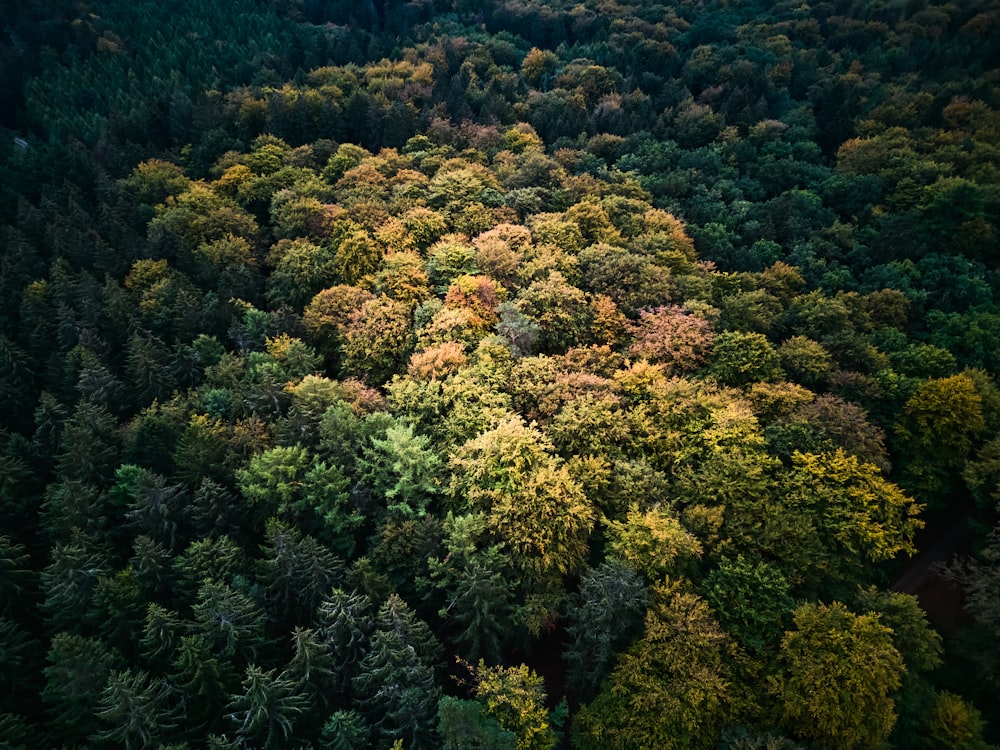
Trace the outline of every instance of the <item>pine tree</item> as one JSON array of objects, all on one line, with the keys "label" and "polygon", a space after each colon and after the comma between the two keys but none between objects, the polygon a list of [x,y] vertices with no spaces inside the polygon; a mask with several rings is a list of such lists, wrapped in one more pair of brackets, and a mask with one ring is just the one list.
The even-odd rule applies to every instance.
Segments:
[{"label": "pine tree", "polygon": [[52,550],[52,562],[40,573],[44,600],[42,606],[47,615],[48,626],[53,632],[64,631],[85,633],[100,624],[94,600],[100,578],[109,574],[111,569],[108,551],[89,536],[81,532],[75,532],[66,543],[56,545]]},{"label": "pine tree", "polygon": [[649,600],[649,595],[641,574],[621,561],[611,558],[582,576],[578,592],[572,596],[568,610],[567,634],[572,639],[563,655],[568,665],[567,684],[584,700],[593,697],[605,677],[610,673],[618,654],[641,630],[642,618]]},{"label": "pine tree", "polygon": [[264,670],[253,664],[246,668],[246,675],[242,685],[242,692],[234,696],[230,704],[231,712],[226,716],[235,728],[238,737],[255,746],[271,750],[288,746],[292,739],[295,722],[308,706],[308,701],[298,690],[294,680],[284,673],[279,674],[274,670]]},{"label": "pine tree", "polygon": [[193,611],[197,631],[206,637],[213,651],[219,658],[245,663],[252,661],[265,643],[265,615],[257,605],[245,594],[223,583],[207,581],[201,586]]},{"label": "pine tree", "polygon": [[381,743],[402,739],[408,747],[417,749],[435,747],[436,710],[439,692],[434,683],[433,669],[421,660],[414,646],[408,643],[403,633],[379,629],[373,634],[370,649],[359,665],[359,674],[351,680],[357,703],[368,720]]},{"label": "pine tree", "polygon": [[319,632],[324,641],[329,645],[331,655],[338,669],[334,679],[337,691],[343,693],[350,689],[351,682],[368,650],[371,635],[374,627],[373,604],[367,595],[355,592],[350,594],[336,587],[317,607],[317,619],[320,625]]},{"label": "pine tree", "polygon": [[428,628],[398,596],[392,594],[379,610],[369,649],[359,665],[359,673],[351,680],[357,702],[368,719],[377,737],[384,742],[402,739],[409,748],[436,747],[435,719],[440,690],[435,686],[434,669],[440,659],[440,646]]},{"label": "pine tree", "polygon": [[269,609],[285,620],[299,624],[308,623],[324,595],[343,580],[345,570],[343,562],[323,547],[312,536],[303,536],[293,528],[273,519],[268,523],[265,543],[262,547],[263,558],[260,564],[262,581],[266,588]]},{"label": "pine tree", "polygon": [[142,635],[139,641],[140,651],[145,662],[152,667],[161,668],[170,662],[173,657],[179,642],[188,629],[189,624],[183,621],[176,612],[171,611],[154,602],[150,602],[147,607]]},{"label": "pine tree", "polygon": [[174,651],[174,657],[171,663],[170,679],[184,698],[185,712],[185,726],[189,735],[194,738],[201,736],[207,731],[222,731],[225,727],[222,721],[223,711],[233,691],[238,690],[238,673],[227,660],[221,659],[213,653],[210,641],[202,634],[182,635]]},{"label": "pine tree", "polygon": [[110,674],[95,711],[96,715],[107,727],[97,732],[95,738],[101,741],[112,742],[129,750],[147,748],[169,738],[178,725],[178,713],[172,690],[165,682],[146,673],[127,671],[114,671]]},{"label": "pine tree", "polygon": [[333,713],[324,725],[319,745],[320,750],[362,750],[368,746],[368,739],[371,730],[362,716],[355,711],[340,710]]},{"label": "pine tree", "polygon": [[53,737],[70,745],[86,741],[89,735],[102,727],[94,713],[103,690],[112,671],[123,667],[124,661],[120,653],[112,650],[100,640],[67,633],[59,633],[53,637],[47,656],[48,665],[44,668],[45,684],[41,692]]}]

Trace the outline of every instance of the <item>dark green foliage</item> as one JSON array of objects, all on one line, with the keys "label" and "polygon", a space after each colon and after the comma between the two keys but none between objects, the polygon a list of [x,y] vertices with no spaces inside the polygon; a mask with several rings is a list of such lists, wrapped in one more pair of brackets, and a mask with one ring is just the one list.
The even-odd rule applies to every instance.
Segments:
[{"label": "dark green foliage", "polygon": [[27,596],[34,591],[37,575],[30,567],[30,558],[24,545],[7,535],[0,535],[0,603],[0,616],[10,616],[14,614],[17,604],[23,604]]},{"label": "dark green foliage", "polygon": [[366,716],[376,736],[383,742],[402,738],[410,747],[433,747],[437,701],[440,693],[434,684],[433,669],[422,661],[402,633],[378,629],[373,633],[370,650],[359,665],[359,674],[351,681],[361,712]]},{"label": "dark green foliage", "polygon": [[148,537],[168,550],[174,550],[179,542],[179,525],[190,499],[182,485],[168,485],[165,478],[152,472],[133,465],[122,465],[115,472],[117,483],[109,490],[108,501],[125,509],[124,517],[129,527],[137,533]]},{"label": "dark green foliage", "polygon": [[99,639],[61,633],[53,637],[47,656],[48,663],[44,670],[46,682],[41,694],[54,736],[68,743],[82,742],[88,739],[90,734],[104,727],[95,714],[102,692],[113,670],[123,668],[123,660],[120,654],[111,650]]},{"label": "dark green foliage", "polygon": [[225,728],[222,721],[223,711],[231,695],[235,693],[239,680],[237,671],[225,660],[213,653],[208,639],[203,634],[195,634],[180,637],[168,674],[171,681],[184,698],[187,709],[185,713],[185,728],[190,735],[199,736],[208,729],[218,731]]},{"label": "dark green foliage", "polygon": [[338,666],[334,682],[340,692],[349,689],[352,678],[356,675],[360,664],[368,650],[369,642],[374,626],[374,614],[372,601],[364,593],[349,593],[335,587],[318,606],[317,613],[320,634],[328,645],[332,659]]},{"label": "dark green foliage", "polygon": [[206,581],[199,590],[197,600],[192,609],[196,630],[206,638],[213,653],[223,659],[229,659],[244,663],[254,660],[259,650],[265,644],[265,614],[251,598],[223,583]]},{"label": "dark green foliage", "polygon": [[31,362],[27,353],[5,336],[0,333],[0,395],[0,412],[5,415],[4,422],[11,427],[20,427],[23,421],[29,418],[29,409],[32,398]]},{"label": "dark green foliage", "polygon": [[16,714],[4,712],[0,714],[0,740],[4,749],[16,750],[20,748],[27,748],[32,741],[39,736],[39,729],[29,724],[24,717]]},{"label": "dark green foliage", "polygon": [[755,655],[764,657],[776,648],[789,621],[795,603],[790,595],[791,585],[776,567],[765,561],[752,562],[740,556],[735,559],[723,558],[716,569],[707,575],[703,584],[704,595],[718,617],[721,625]]},{"label": "dark green foliage", "polygon": [[221,536],[238,531],[245,520],[242,516],[235,495],[222,485],[208,477],[204,477],[193,494],[191,505],[191,521],[197,533],[207,536]]},{"label": "dark green foliage", "polygon": [[176,582],[173,591],[175,599],[184,606],[191,606],[204,583],[211,582],[234,585],[248,569],[248,558],[229,536],[203,538],[190,544],[185,551],[175,558],[172,565],[172,572]]},{"label": "dark green foliage", "polygon": [[107,487],[121,447],[117,422],[105,407],[81,401],[70,418],[65,423],[60,438],[60,450],[56,458],[56,467],[63,478]]},{"label": "dark green foliage", "polygon": [[384,576],[398,594],[409,597],[416,594],[416,590],[431,560],[441,554],[442,523],[434,516],[426,515],[421,518],[410,518],[402,517],[397,520],[387,520],[371,537],[372,548],[367,559],[375,571]]},{"label": "dark green foliage", "polygon": [[434,747],[437,705],[440,695],[434,680],[434,669],[440,660],[441,648],[425,623],[419,620],[401,599],[393,594],[379,610],[369,649],[359,664],[358,673],[352,680],[352,687],[362,711],[369,721],[376,736],[383,742],[402,738],[409,747]]},{"label": "dark green foliage", "polygon": [[760,381],[772,381],[781,379],[782,372],[779,354],[763,334],[730,331],[719,334],[714,341],[709,371],[726,385],[741,386]]},{"label": "dark green foliage", "polygon": [[181,639],[188,629],[188,624],[182,621],[178,614],[155,603],[150,603],[147,609],[140,644],[141,654],[147,663],[160,666],[169,663],[175,653]]},{"label": "dark green foliage", "polygon": [[494,718],[484,713],[482,704],[478,701],[462,700],[447,696],[442,696],[438,705],[438,732],[442,739],[445,750],[473,749],[478,750],[514,750],[516,737],[513,732],[503,730]]},{"label": "dark green foliage", "polygon": [[150,677],[146,672],[112,671],[98,702],[95,713],[105,727],[96,734],[97,739],[131,750],[158,744],[169,737],[171,732],[177,727],[178,715],[171,688],[163,681]]},{"label": "dark green foliage", "polygon": [[588,700],[594,697],[602,681],[610,672],[617,654],[640,633],[642,618],[650,597],[645,582],[639,573],[621,561],[611,558],[582,576],[579,590],[572,598],[569,606],[567,632],[571,639],[564,656],[568,666],[568,685],[581,700]]},{"label": "dark green foliage", "polygon": [[432,558],[428,560],[430,578],[435,588],[441,591],[445,600],[437,613],[446,623],[459,656],[468,660],[474,659],[501,660],[503,643],[508,642],[519,612],[515,602],[513,585],[509,578],[510,563],[495,546],[472,552],[453,549],[443,560]]},{"label": "dark green foliage", "polygon": [[802,604],[794,612],[795,628],[785,633],[781,647],[781,673],[774,687],[781,703],[785,725],[798,735],[811,741],[819,748],[860,748],[877,744],[887,739],[895,720],[892,694],[899,688],[904,662],[892,642],[892,630],[881,622],[877,614],[855,615],[839,602],[829,605]]},{"label": "dark green foliage", "polygon": [[292,633],[293,656],[289,664],[288,673],[299,685],[312,684],[322,685],[328,682],[334,671],[335,666],[329,652],[329,644],[325,641],[323,633],[307,628],[296,627]]},{"label": "dark green foliage", "polygon": [[265,543],[261,551],[260,571],[269,612],[285,621],[302,624],[310,621],[314,612],[326,593],[341,583],[344,576],[344,566],[342,561],[334,556],[311,536],[304,536],[294,529],[272,519],[268,524]]},{"label": "dark green foliage", "polygon": [[44,597],[43,609],[46,613],[48,626],[52,632],[66,631],[82,634],[90,632],[101,622],[94,600],[100,578],[111,573],[108,551],[91,537],[77,531],[64,543],[56,545],[52,550],[52,561],[41,573],[41,584]]},{"label": "dark green foliage", "polygon": [[22,626],[6,617],[0,617],[0,695],[3,699],[4,705],[12,708],[19,704],[30,693],[33,673],[37,671],[41,659],[40,646]]},{"label": "dark green foliage", "polygon": [[269,750],[286,746],[292,739],[294,725],[308,705],[305,697],[298,692],[295,682],[284,674],[276,674],[275,670],[265,671],[252,664],[247,668],[241,691],[234,696],[230,704],[231,712],[227,716],[237,735],[246,743]]},{"label": "dark green foliage", "polygon": [[370,730],[364,719],[355,711],[345,711],[341,710],[333,713],[324,725],[319,746],[323,750],[360,750],[366,746]]}]

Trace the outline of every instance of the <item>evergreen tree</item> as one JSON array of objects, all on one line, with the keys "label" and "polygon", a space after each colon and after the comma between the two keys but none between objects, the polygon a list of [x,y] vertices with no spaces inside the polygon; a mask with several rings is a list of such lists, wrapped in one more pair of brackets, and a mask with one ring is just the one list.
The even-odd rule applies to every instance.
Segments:
[{"label": "evergreen tree", "polygon": [[247,667],[241,692],[234,696],[230,705],[232,711],[227,716],[235,729],[237,736],[245,742],[270,750],[286,746],[292,741],[294,725],[308,705],[306,698],[300,694],[294,681],[284,674],[279,674],[274,670],[265,671],[253,664]]},{"label": "evergreen tree", "polygon": [[86,741],[91,734],[103,727],[95,715],[102,692],[113,670],[120,669],[125,665],[120,653],[111,649],[100,640],[61,632],[53,637],[47,656],[48,665],[44,668],[45,684],[41,694],[50,723],[50,730],[54,738],[70,744]]},{"label": "evergreen tree", "polygon": [[341,589],[335,587],[317,607],[317,617],[320,627],[319,633],[329,646],[334,663],[338,665],[335,681],[338,690],[342,692],[349,690],[361,662],[368,650],[370,638],[374,627],[373,603],[366,594],[355,592],[349,594]]},{"label": "evergreen tree", "polygon": [[642,619],[649,597],[645,582],[637,571],[619,560],[611,558],[595,569],[588,570],[581,578],[578,592],[571,597],[567,613],[567,634],[572,638],[564,653],[568,668],[567,682],[569,687],[584,700],[592,698],[603,680],[610,672],[618,653],[641,631]]},{"label": "evergreen tree", "polygon": [[95,714],[106,726],[95,734],[95,738],[130,750],[149,747],[169,738],[178,725],[178,714],[171,688],[164,682],[145,673],[128,670],[111,672],[97,704]]},{"label": "evergreen tree", "polygon": [[197,600],[192,608],[197,632],[204,636],[210,645],[212,653],[225,660],[232,660],[236,663],[250,663],[266,643],[265,632],[265,614],[249,596],[221,582],[205,581],[198,592]]},{"label": "evergreen tree", "polygon": [[81,532],[75,532],[66,543],[56,545],[52,550],[52,562],[41,572],[41,581],[44,600],[42,606],[47,615],[48,626],[54,632],[65,631],[83,634],[94,629],[100,623],[94,599],[100,579],[111,572],[111,568],[108,551],[92,538]]},{"label": "evergreen tree", "polygon": [[170,665],[169,678],[182,696],[185,709],[183,725],[190,737],[201,737],[206,731],[221,731],[225,729],[222,719],[228,701],[238,688],[238,673],[227,660],[219,658],[212,650],[211,643],[203,634],[181,635],[174,652],[174,657]]},{"label": "evergreen tree", "polygon": [[266,590],[269,610],[284,620],[299,623],[308,623],[324,595],[332,588],[342,581],[345,572],[343,562],[328,551],[312,537],[299,534],[295,529],[272,519],[268,524],[265,543],[262,548],[263,559],[260,564],[262,582]]},{"label": "evergreen tree", "polygon": [[368,746],[369,728],[362,716],[355,711],[340,710],[333,713],[324,725],[319,745],[322,750],[361,750]]},{"label": "evergreen tree", "polygon": [[440,692],[435,684],[434,669],[440,656],[440,648],[426,624],[417,619],[410,609],[394,594],[379,610],[369,649],[360,663],[358,675],[353,678],[352,685],[357,701],[377,737],[383,742],[403,739],[407,746],[420,748],[436,746],[436,712]]}]

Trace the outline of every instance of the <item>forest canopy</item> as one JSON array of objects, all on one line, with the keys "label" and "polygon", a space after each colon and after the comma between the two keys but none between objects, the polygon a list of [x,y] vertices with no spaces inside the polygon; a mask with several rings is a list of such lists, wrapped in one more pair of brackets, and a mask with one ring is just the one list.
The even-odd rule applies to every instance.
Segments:
[{"label": "forest canopy", "polygon": [[17,7],[1,20],[0,162],[0,747],[7,748],[784,748],[993,748],[1000,739],[1000,616],[996,607],[1000,564],[1000,113],[1000,10],[994,2],[778,3],[485,0],[242,0],[199,4],[65,0]]}]

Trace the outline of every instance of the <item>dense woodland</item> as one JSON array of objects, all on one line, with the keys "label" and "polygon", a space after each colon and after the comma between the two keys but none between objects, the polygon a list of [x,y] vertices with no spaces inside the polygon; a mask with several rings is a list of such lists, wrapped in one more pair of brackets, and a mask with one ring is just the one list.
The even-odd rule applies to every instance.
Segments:
[{"label": "dense woodland", "polygon": [[[0,264],[0,748],[370,748],[847,750],[869,748],[985,750],[999,738],[1000,660],[1000,30],[1000,4],[989,0],[731,2],[727,0],[369,0],[56,0],[18,3],[0,18]],[[941,601],[932,607],[891,587],[913,557],[963,521],[973,530],[955,556],[934,568]]]}]

